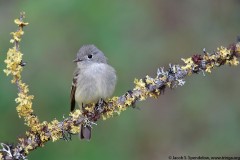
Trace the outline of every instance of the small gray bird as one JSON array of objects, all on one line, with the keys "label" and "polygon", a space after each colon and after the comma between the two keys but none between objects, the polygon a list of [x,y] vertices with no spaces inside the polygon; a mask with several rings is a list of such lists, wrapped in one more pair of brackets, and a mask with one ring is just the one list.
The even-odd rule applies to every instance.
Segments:
[{"label": "small gray bird", "polygon": [[[83,45],[79,50],[77,54],[77,58],[73,61],[77,63],[77,67],[75,71],[72,85],[71,90],[71,111],[73,111],[75,107],[75,102],[77,102],[81,110],[82,110],[85,104],[91,103],[95,103],[101,99],[105,99],[111,96],[115,89],[117,78],[114,68],[107,64],[107,59],[104,55],[103,52],[93,45]],[[91,127],[81,125],[80,138],[82,139],[91,139]]]}]

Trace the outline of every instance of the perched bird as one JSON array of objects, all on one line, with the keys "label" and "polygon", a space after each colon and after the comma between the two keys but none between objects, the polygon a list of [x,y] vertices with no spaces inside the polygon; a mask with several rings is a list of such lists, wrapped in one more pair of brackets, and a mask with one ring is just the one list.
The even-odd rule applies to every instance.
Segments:
[{"label": "perched bird", "polygon": [[[73,61],[77,63],[76,71],[75,69],[71,90],[71,111],[75,110],[75,103],[76,101],[81,110],[83,110],[85,104],[91,103],[95,103],[101,99],[105,99],[111,96],[115,89],[117,78],[115,71],[113,67],[107,64],[107,59],[103,53],[103,52],[93,45],[84,45],[78,51],[76,59]],[[82,125],[80,130],[80,139],[91,139],[91,127]]]}]

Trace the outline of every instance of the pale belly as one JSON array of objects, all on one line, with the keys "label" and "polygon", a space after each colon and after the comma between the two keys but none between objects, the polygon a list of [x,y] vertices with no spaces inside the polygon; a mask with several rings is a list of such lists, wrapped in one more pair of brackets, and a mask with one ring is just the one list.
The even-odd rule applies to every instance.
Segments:
[{"label": "pale belly", "polygon": [[81,70],[81,74],[79,74],[79,77],[77,83],[77,87],[75,95],[75,99],[80,106],[82,106],[82,104],[93,103],[97,102],[100,98],[106,99],[107,98],[111,96],[115,88],[116,80],[116,76],[115,71],[111,66],[104,64],[95,64],[90,66],[85,69]]}]

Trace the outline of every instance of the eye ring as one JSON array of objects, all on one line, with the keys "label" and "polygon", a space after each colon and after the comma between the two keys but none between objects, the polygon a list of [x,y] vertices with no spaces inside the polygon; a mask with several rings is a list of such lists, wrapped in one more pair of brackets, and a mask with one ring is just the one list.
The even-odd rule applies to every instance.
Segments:
[{"label": "eye ring", "polygon": [[89,54],[88,57],[90,60],[92,58],[92,54]]}]

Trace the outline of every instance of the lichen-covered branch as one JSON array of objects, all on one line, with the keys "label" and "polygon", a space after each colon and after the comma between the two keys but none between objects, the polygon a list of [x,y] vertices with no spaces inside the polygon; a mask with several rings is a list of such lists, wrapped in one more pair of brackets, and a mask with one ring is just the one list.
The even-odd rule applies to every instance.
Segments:
[{"label": "lichen-covered branch", "polygon": [[11,32],[12,37],[13,38],[9,41],[14,44],[14,46],[8,50],[6,60],[4,61],[7,65],[5,70],[4,68],[4,72],[5,72],[7,76],[11,74],[13,78],[11,82],[16,84],[18,88],[18,96],[19,97],[14,100],[18,103],[17,110],[19,117],[23,117],[27,123],[28,121],[28,117],[33,114],[32,106],[32,102],[33,97],[32,95],[28,95],[29,90],[27,84],[23,83],[21,77],[21,73],[25,64],[22,59],[23,54],[20,51],[19,43],[20,43],[22,35],[24,34],[23,27],[28,25],[28,23],[23,22],[24,15],[24,11],[20,13],[20,18],[15,20],[14,22],[18,25],[18,30],[15,32]]},{"label": "lichen-covered branch", "polygon": [[185,84],[184,77],[202,72],[205,76],[205,72],[211,73],[212,69],[224,65],[237,66],[239,63],[238,59],[240,55],[240,44],[239,42],[232,44],[228,47],[221,47],[216,49],[218,50],[210,54],[204,49],[202,54],[196,54],[191,57],[181,60],[185,63],[181,65],[176,65],[170,64],[167,69],[161,68],[158,69],[155,77],[146,76],[144,79],[134,79],[135,86],[133,89],[128,91],[120,97],[113,97],[105,102],[100,100],[97,104],[88,104],[85,111],[77,110],[62,120],[54,120],[50,122],[45,122],[47,121],[40,122],[37,116],[33,114],[32,103],[33,96],[28,95],[28,86],[22,82],[21,73],[25,64],[22,60],[23,55],[20,51],[19,47],[19,43],[23,34],[23,27],[29,24],[24,22],[23,23],[24,14],[22,13],[19,19],[16,19],[15,22],[18,26],[18,31],[11,33],[13,37],[10,42],[14,44],[13,48],[9,49],[5,63],[8,65],[4,71],[7,75],[13,75],[12,83],[16,84],[18,88],[18,96],[15,101],[18,103],[17,110],[19,117],[24,117],[25,123],[29,128],[24,137],[19,138],[16,145],[10,145],[1,143],[2,149],[0,149],[0,159],[25,159],[29,152],[39,147],[43,147],[46,142],[60,140],[58,139],[70,140],[72,135],[79,133],[80,129],[80,125],[91,127],[101,118],[104,120],[119,114],[130,106],[134,106],[136,102],[145,100],[150,97],[157,98],[163,93],[166,88],[174,88]]}]

